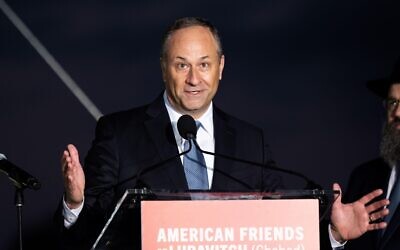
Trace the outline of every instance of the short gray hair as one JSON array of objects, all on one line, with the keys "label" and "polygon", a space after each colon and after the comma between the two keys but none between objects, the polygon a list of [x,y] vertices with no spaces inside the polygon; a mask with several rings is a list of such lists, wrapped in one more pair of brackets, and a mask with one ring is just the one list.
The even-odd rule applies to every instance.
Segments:
[{"label": "short gray hair", "polygon": [[213,36],[217,44],[217,52],[219,57],[223,56],[223,52],[221,40],[218,31],[214,25],[212,23],[205,19],[198,17],[185,17],[175,20],[175,21],[167,30],[164,35],[162,42],[161,52],[160,55],[162,61],[167,55],[167,45],[168,41],[174,32],[181,29],[196,26],[201,26],[209,29]]}]

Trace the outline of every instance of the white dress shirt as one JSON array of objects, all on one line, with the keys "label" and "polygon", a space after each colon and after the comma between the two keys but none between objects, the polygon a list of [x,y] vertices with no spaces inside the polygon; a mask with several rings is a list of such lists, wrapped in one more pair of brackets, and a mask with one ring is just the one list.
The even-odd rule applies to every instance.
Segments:
[{"label": "white dress shirt", "polygon": [[391,192],[395,183],[395,181],[397,177],[398,167],[394,166],[393,165],[392,169],[388,185],[386,198],[389,199]]},{"label": "white dress shirt", "polygon": [[[212,103],[211,103],[205,113],[197,120],[202,124],[198,129],[197,133],[196,140],[198,144],[202,150],[211,152],[215,152],[215,148],[213,116],[213,107]],[[164,100],[171,122],[176,142],[178,146],[179,153],[183,152],[184,147],[185,139],[180,136],[177,126],[177,122],[179,118],[183,115],[174,110],[168,100],[165,92],[164,95]],[[213,175],[214,163],[214,156],[207,154],[203,154],[206,163],[207,169],[209,188],[211,188]],[[183,163],[183,156],[181,156],[182,165]]]}]

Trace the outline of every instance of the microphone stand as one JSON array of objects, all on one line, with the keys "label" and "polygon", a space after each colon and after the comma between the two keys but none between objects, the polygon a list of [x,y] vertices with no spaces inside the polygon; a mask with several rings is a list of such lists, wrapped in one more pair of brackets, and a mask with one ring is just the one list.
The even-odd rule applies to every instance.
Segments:
[{"label": "microphone stand", "polygon": [[15,195],[15,205],[17,210],[17,214],[18,240],[19,249],[22,250],[23,248],[22,228],[22,208],[24,204],[24,197],[23,193],[24,189],[23,187],[16,186]]},{"label": "microphone stand", "polygon": [[17,211],[17,220],[18,240],[19,250],[23,249],[22,224],[22,208],[24,204],[24,196],[23,192],[25,188],[29,188],[34,190],[38,190],[41,186],[39,181],[33,177],[23,170],[17,167],[11,163],[7,161],[5,156],[0,153],[0,164],[2,164],[0,167],[0,171],[6,174],[15,186],[15,190],[14,203],[16,207]]}]

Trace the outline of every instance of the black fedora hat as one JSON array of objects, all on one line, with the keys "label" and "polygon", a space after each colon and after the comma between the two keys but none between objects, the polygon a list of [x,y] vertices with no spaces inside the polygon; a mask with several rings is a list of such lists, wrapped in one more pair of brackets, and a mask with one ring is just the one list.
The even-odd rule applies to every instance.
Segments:
[{"label": "black fedora hat", "polygon": [[367,88],[377,95],[382,98],[386,98],[388,93],[389,88],[392,84],[396,83],[400,83],[400,57],[399,57],[396,62],[390,76],[385,78],[373,80],[367,82]]}]

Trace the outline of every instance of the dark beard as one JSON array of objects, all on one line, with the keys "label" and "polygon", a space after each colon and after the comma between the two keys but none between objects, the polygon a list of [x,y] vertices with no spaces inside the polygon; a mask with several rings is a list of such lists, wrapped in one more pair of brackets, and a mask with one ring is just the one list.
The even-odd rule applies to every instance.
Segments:
[{"label": "dark beard", "polygon": [[400,162],[400,130],[396,129],[396,127],[400,122],[396,120],[389,124],[387,123],[384,124],[382,138],[380,146],[380,152],[381,156],[385,161],[387,163],[391,166],[395,165],[398,162]]}]

